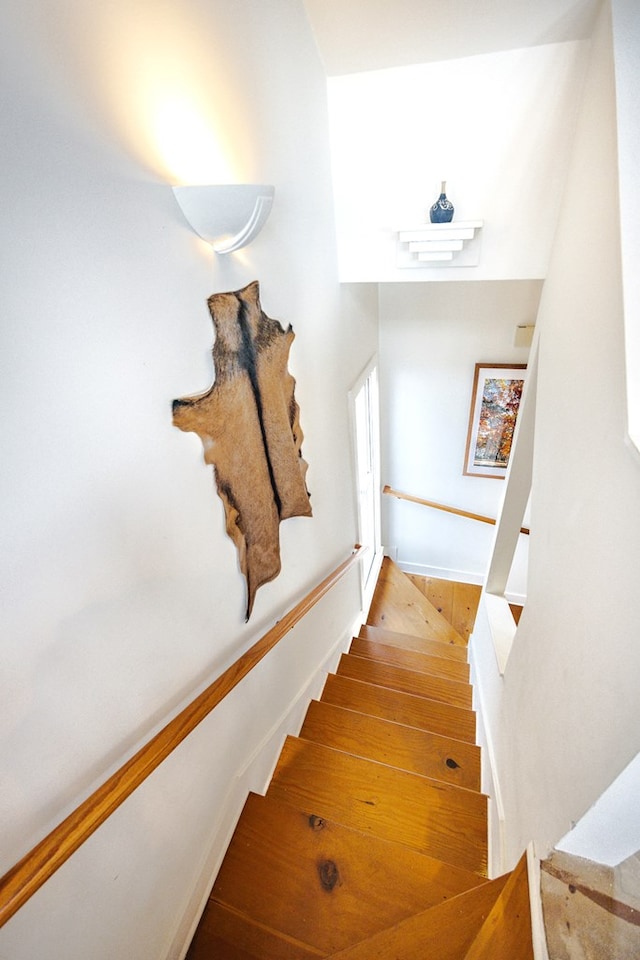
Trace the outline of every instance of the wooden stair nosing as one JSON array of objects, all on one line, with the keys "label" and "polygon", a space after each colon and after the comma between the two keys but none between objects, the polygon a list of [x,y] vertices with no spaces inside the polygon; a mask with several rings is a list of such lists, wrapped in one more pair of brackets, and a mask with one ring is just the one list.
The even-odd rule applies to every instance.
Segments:
[{"label": "wooden stair nosing", "polygon": [[445,782],[454,783],[467,789],[480,790],[481,778],[480,748],[473,744],[443,736],[421,729],[355,711],[324,701],[315,700],[310,703],[299,736],[359,756]]},{"label": "wooden stair nosing", "polygon": [[397,646],[403,648],[436,656],[442,659],[450,659],[465,663],[469,660],[467,647],[451,644],[438,640],[433,640],[406,633],[401,632],[370,624],[363,624],[360,629],[358,634],[360,638]]},{"label": "wooden stair nosing", "polygon": [[472,709],[473,692],[470,684],[427,673],[422,673],[384,662],[356,656],[350,653],[342,653],[336,673],[356,679],[434,700],[443,702],[465,709]]},{"label": "wooden stair nosing", "polygon": [[341,949],[422,909],[487,882],[473,872],[448,865],[409,848],[317,816],[268,796],[250,794],[213,888],[211,898],[283,936],[328,953]]},{"label": "wooden stair nosing", "polygon": [[466,642],[463,638],[427,599],[424,595],[389,558],[384,558],[367,620],[370,624],[434,639],[466,647]]},{"label": "wooden stair nosing", "polygon": [[476,717],[473,711],[417,696],[337,674],[328,674],[320,699],[357,711],[430,731],[434,733],[471,743],[476,742]]},{"label": "wooden stair nosing", "polygon": [[511,960],[514,956],[521,960],[530,960],[534,959],[526,852],[509,876],[505,885],[465,956],[465,960]]},{"label": "wooden stair nosing", "polygon": [[469,683],[470,666],[467,662],[454,660],[404,648],[394,645],[366,639],[361,637],[353,637],[348,653],[358,656],[396,665],[407,669],[442,677],[464,683]]},{"label": "wooden stair nosing", "polygon": [[297,941],[270,928],[222,903],[209,899],[188,950],[185,960],[212,960],[217,957],[226,960],[309,960],[326,956],[326,952]]},{"label": "wooden stair nosing", "polygon": [[[332,954],[330,960],[388,960],[398,958],[405,960],[463,960],[469,947],[508,880],[504,876],[419,913],[345,950]],[[515,955],[509,960],[520,960]]]},{"label": "wooden stair nosing", "polygon": [[331,819],[366,833],[407,845],[440,860],[486,876],[487,866],[487,797],[481,793],[427,778],[298,738],[287,737],[266,795],[274,797],[322,818]]}]

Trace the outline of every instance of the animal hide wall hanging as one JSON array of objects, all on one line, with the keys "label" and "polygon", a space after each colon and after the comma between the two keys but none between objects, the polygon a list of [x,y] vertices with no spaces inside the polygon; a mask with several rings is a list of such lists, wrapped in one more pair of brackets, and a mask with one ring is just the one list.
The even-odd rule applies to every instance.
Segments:
[{"label": "animal hide wall hanging", "polygon": [[173,400],[173,422],[180,430],[197,432],[203,444],[205,462],[213,465],[218,493],[224,505],[227,531],[238,551],[240,567],[247,584],[246,621],[250,617],[257,589],[277,576],[281,570],[279,535],[280,520],[296,516],[311,516],[312,512],[305,480],[307,465],[301,455],[302,433],[299,421],[299,408],[294,397],[295,381],[286,368],[294,335],[291,325],[285,331],[278,321],[268,318],[262,310],[259,299],[259,283],[255,281],[242,290],[212,295],[207,301],[215,329],[213,353],[215,380],[210,390],[204,395]]}]

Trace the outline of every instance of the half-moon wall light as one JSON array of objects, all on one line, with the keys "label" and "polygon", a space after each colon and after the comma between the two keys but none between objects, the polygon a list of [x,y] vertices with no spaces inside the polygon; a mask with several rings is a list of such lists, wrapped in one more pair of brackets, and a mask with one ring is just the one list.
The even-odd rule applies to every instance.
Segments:
[{"label": "half-moon wall light", "polygon": [[224,184],[220,185],[194,185],[173,187],[175,197],[185,217],[195,232],[203,239],[212,245],[214,252],[221,254],[230,253],[247,245],[258,235],[270,213],[275,191],[273,186],[256,184]]}]

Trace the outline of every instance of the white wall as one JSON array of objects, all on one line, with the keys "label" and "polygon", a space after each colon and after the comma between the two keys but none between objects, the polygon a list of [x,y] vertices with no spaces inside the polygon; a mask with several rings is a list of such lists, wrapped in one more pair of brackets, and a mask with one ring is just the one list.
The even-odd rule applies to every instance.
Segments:
[{"label": "white wall", "polygon": [[640,824],[637,814],[640,791],[640,753],[631,762],[603,793],[596,802],[568,833],[555,846],[559,850],[612,867],[617,867],[640,851]]},{"label": "white wall", "polygon": [[637,95],[637,66],[640,55],[640,10],[634,0],[615,0],[612,4],[612,18],[615,56],[617,133],[619,146],[618,157],[619,191],[621,203],[620,224],[622,243],[623,297],[625,317],[625,342],[628,409],[628,431],[636,450],[640,452],[640,320],[640,275],[636,269],[640,252],[640,230],[635,212],[640,204],[640,179],[636,158],[640,150],[640,106]]},{"label": "white wall", "polygon": [[[329,78],[332,149],[341,277],[345,280],[390,282],[526,279],[545,277],[563,187],[583,74],[585,43],[571,42],[337,77]],[[435,265],[397,268],[397,230],[415,228],[429,220],[428,209],[438,196],[442,179],[447,182],[447,193],[455,207],[454,220],[484,220],[484,225],[474,246],[480,249],[478,266]],[[460,264],[468,252],[459,254]]]},{"label": "white wall", "polygon": [[640,475],[637,463],[625,441],[624,353],[613,66],[609,7],[605,4],[598,22],[559,228],[540,306],[540,361],[532,501],[528,599],[503,680],[497,674],[486,630],[479,628],[472,638],[482,700],[491,705],[485,719],[494,748],[506,816],[506,855],[512,864],[531,838],[542,854],[584,814],[640,749],[640,708],[637,679],[640,672],[636,595],[640,553]]},{"label": "white wall", "polygon": [[[462,476],[475,363],[527,363],[528,348],[514,346],[517,325],[535,322],[541,287],[537,281],[503,282],[401,285],[391,284],[380,286],[382,412],[383,416],[383,483],[403,492],[495,518],[503,496],[504,482],[496,479]],[[398,550],[398,560],[412,572],[480,582],[487,566],[494,528],[389,497],[383,497],[384,545]],[[521,571],[513,591],[525,593],[523,559],[517,558]]]},{"label": "white wall", "polygon": [[451,59],[589,37],[597,0],[537,0],[536,4],[506,3],[501,0],[477,0],[472,4],[453,4],[448,0],[397,0],[393,4],[373,3],[369,0],[351,0],[347,6],[340,0],[304,0],[315,32],[328,75],[337,76],[354,72]]},{"label": "white wall", "polygon": [[[9,867],[207,680],[214,677],[350,551],[356,537],[346,392],[377,346],[376,290],[338,286],[330,187],[325,80],[301,4],[293,0],[210,2],[197,0],[90,5],[80,0],[27,0],[3,7],[0,40],[2,79],[1,274],[3,314],[0,382],[5,413],[1,470],[3,550],[2,593],[3,678],[0,702],[0,820],[3,825],[0,872]],[[197,903],[247,786],[261,787],[284,729],[298,720],[280,705],[303,694],[358,614],[358,578],[355,573],[305,626],[227,702],[0,933],[0,957],[12,960],[178,956],[182,910]],[[283,573],[259,591],[251,623],[243,625],[244,586],[199,440],[171,425],[171,399],[207,389],[212,380],[212,328],[205,301],[210,293],[235,288],[259,278],[265,312],[295,326],[291,365],[297,384],[314,518],[288,520],[281,528]],[[192,178],[258,180],[276,184],[275,210],[254,245],[227,259],[217,259],[186,227],[169,184]],[[259,765],[251,764],[262,740],[271,747]]]}]

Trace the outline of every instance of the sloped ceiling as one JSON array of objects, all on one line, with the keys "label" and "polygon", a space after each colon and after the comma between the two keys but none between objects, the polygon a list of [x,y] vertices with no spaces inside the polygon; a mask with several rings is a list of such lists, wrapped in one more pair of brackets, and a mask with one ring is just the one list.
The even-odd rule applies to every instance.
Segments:
[{"label": "sloped ceiling", "polygon": [[600,0],[304,0],[305,5],[328,76],[465,57],[589,37]]}]

